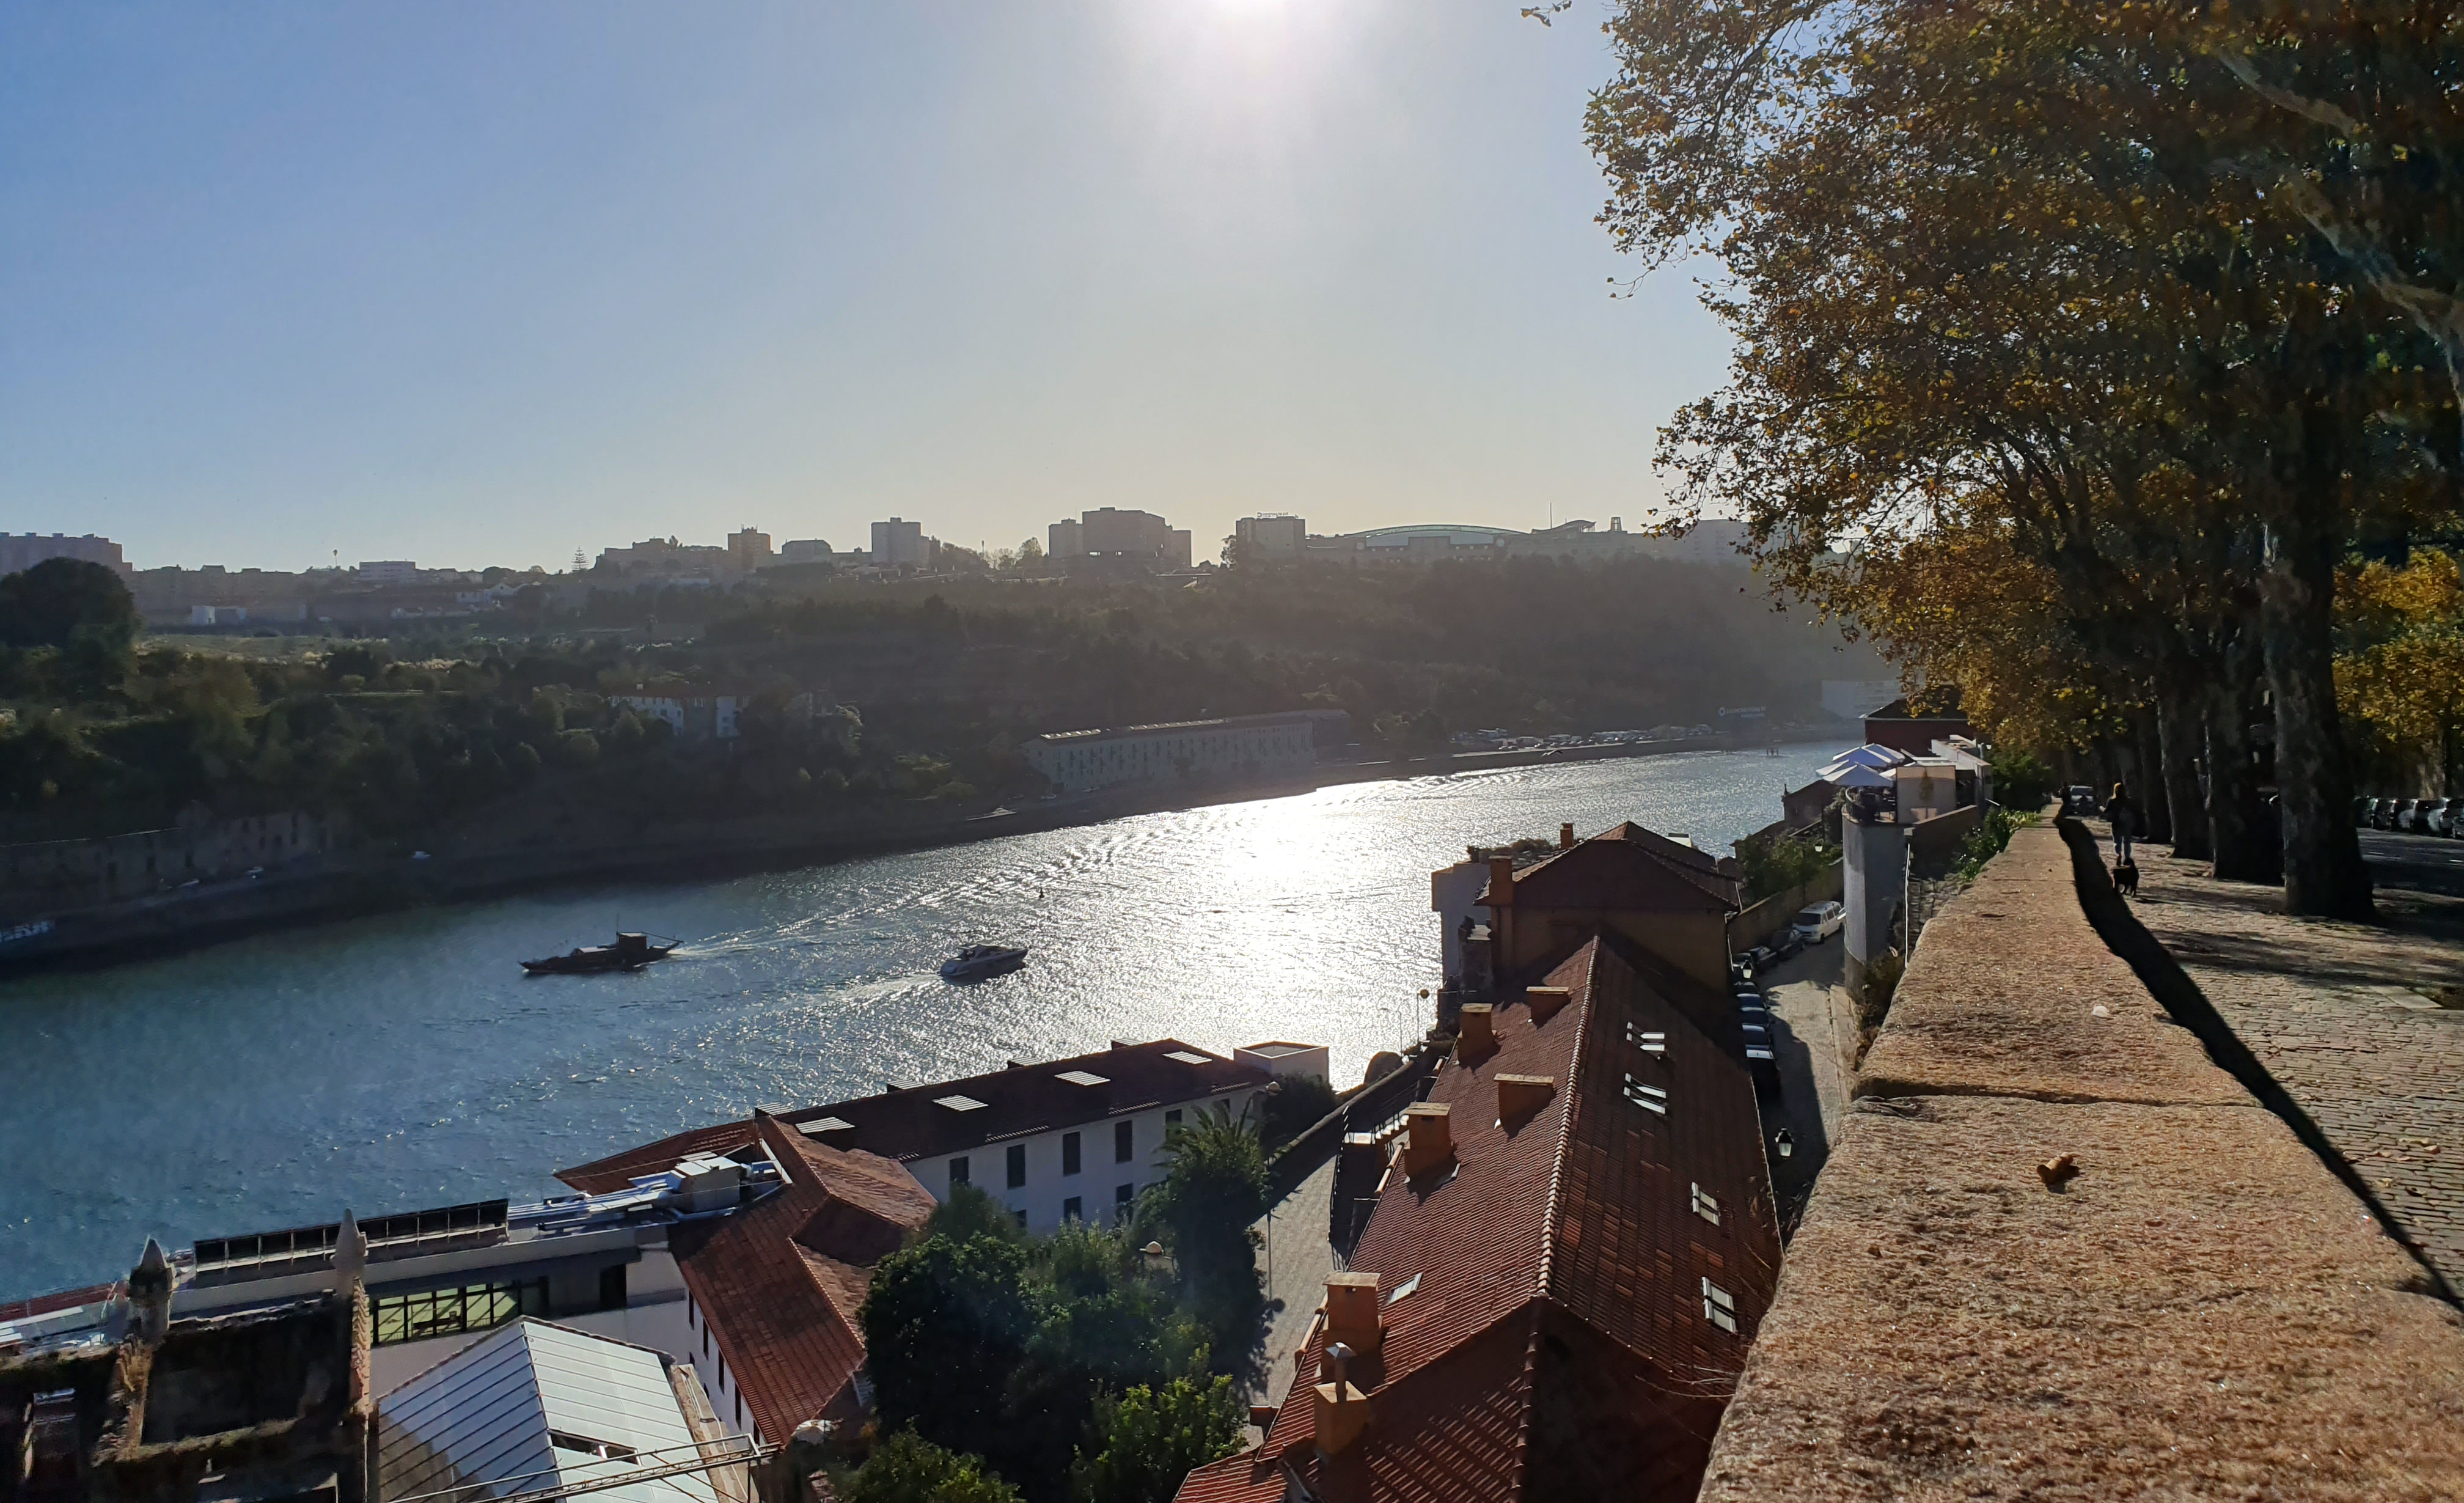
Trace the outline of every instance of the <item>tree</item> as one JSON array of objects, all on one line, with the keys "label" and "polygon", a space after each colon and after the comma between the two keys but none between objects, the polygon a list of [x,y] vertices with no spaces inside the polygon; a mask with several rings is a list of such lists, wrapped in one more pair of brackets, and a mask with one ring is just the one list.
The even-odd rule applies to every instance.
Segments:
[{"label": "tree", "polygon": [[1133,1387],[1116,1399],[1106,1395],[1096,1404],[1089,1450],[1071,1470],[1072,1503],[1168,1503],[1188,1472],[1237,1450],[1244,1421],[1228,1378],[1219,1377],[1210,1381],[1177,1379],[1158,1389]]},{"label": "tree", "polygon": [[863,1465],[847,1475],[839,1492],[845,1503],[1022,1503],[1020,1492],[998,1476],[986,1470],[980,1456],[951,1451],[920,1439],[913,1430],[900,1429],[882,1442]]},{"label": "tree", "polygon": [[913,1246],[890,1254],[876,1267],[861,1317],[879,1410],[886,1425],[913,1427],[923,1438],[944,1445],[979,1447],[1002,1426],[1004,1387],[1039,1321],[1039,1314],[1024,1286],[1029,1253],[1017,1244],[980,1235],[960,1242],[930,1235]]},{"label": "tree", "polygon": [[142,625],[131,595],[116,571],[85,561],[55,557],[0,579],[0,641],[16,648],[67,648],[83,638],[123,649],[133,642]]},{"label": "tree", "polygon": [[1753,551],[1786,588],[1820,598],[1838,585],[1840,549],[1894,551],[1953,523],[1985,527],[2048,576],[2065,625],[2099,669],[2123,674],[2112,707],[2173,702],[2188,684],[2221,684],[2205,716],[2211,740],[2238,725],[2262,656],[2277,721],[2287,903],[2299,912],[2366,913],[2367,883],[2343,807],[2348,776],[2331,688],[2327,598],[2335,559],[2364,514],[2402,506],[2433,448],[2421,438],[2440,408],[2409,374],[2406,331],[2337,285],[2334,254],[2283,203],[2217,163],[2214,135],[2247,112],[2248,93],[2210,58],[2213,26],[2177,10],[2078,0],[1997,0],[1947,9],[1910,0],[1626,0],[1610,27],[1622,72],[1594,101],[1590,131],[1614,184],[1606,219],[1621,245],[1655,260],[1701,245],[1723,257],[1737,288],[1712,299],[1739,339],[1732,390],[1684,412],[1669,431],[1694,504],[1723,500],[1747,515]]},{"label": "tree", "polygon": [[1149,1193],[1145,1212],[1161,1224],[1178,1267],[1188,1306],[1208,1334],[1220,1366],[1237,1370],[1250,1361],[1261,1338],[1264,1293],[1255,1255],[1260,1241],[1252,1226],[1269,1205],[1264,1155],[1258,1132],[1247,1116],[1200,1110],[1192,1120],[1168,1127],[1162,1148],[1166,1176]]}]

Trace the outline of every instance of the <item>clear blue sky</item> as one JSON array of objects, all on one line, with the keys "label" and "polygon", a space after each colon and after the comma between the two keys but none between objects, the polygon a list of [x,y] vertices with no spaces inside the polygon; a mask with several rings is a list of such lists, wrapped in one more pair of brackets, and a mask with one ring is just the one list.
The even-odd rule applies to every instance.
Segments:
[{"label": "clear blue sky", "polygon": [[737,525],[862,546],[868,520],[897,512],[951,542],[1010,544],[1086,506],[1146,506],[1195,529],[1201,557],[1248,511],[1300,511],[1319,532],[1429,519],[1520,525],[1648,510],[1654,428],[1719,380],[1727,347],[1681,271],[1612,302],[1606,280],[1631,273],[1592,221],[1603,186],[1579,139],[1584,96],[1609,70],[1591,2],[1543,30],[1507,0],[1002,0],[877,5],[568,1],[165,5],[77,2],[0,7],[0,529],[109,533],[137,563],[307,567],[333,558],[561,566],[574,552],[661,534],[712,543]]}]

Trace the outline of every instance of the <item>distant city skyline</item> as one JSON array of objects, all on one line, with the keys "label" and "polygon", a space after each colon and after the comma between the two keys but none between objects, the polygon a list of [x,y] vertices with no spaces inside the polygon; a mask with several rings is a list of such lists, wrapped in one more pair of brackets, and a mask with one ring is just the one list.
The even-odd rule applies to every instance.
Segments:
[{"label": "distant city skyline", "polygon": [[713,10],[547,1],[515,10],[468,5],[202,12],[171,6],[9,9],[0,33],[0,530],[107,534],[134,564],[297,569],[369,559],[550,567],[652,536],[715,544],[739,526],[856,548],[893,513],[954,544],[1008,547],[1101,505],[1161,513],[1210,559],[1242,515],[1293,511],[1322,533],[1423,521],[1537,527],[1577,516],[1639,525],[1664,489],[1650,470],[1655,427],[1720,381],[1727,345],[1680,268],[1614,301],[1608,282],[1632,274],[1591,220],[1604,188],[1579,139],[1582,101],[1610,65],[1584,16],[1534,27],[1509,0],[1235,0],[829,11],[769,4]]}]

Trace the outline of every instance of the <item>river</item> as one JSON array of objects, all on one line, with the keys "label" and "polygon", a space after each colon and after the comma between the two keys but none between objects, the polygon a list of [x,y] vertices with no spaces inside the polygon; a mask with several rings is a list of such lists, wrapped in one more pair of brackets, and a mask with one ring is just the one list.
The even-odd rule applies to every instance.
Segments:
[{"label": "river", "polygon": [[[1589,834],[1625,818],[1719,849],[1779,816],[1779,795],[1849,743],[1631,759],[1377,782],[732,880],[599,888],[424,910],[263,937],[97,972],[36,977],[0,988],[0,1049],[11,1081],[0,1113],[0,1300],[104,1278],[127,1269],[149,1232],[174,1247],[209,1237],[508,1195],[519,1200],[557,1190],[551,1171],[679,1129],[744,1114],[756,1103],[810,1104],[1167,1034],[1216,1051],[1271,1037],[1330,1044],[1339,1084],[1424,1030],[1440,971],[1427,875],[1471,844],[1554,833],[1561,820]],[[621,926],[682,937],[675,958],[631,976],[526,979],[516,961],[605,939]],[[1029,944],[1028,968],[972,987],[943,984],[934,967],[959,945],[982,939]]]}]

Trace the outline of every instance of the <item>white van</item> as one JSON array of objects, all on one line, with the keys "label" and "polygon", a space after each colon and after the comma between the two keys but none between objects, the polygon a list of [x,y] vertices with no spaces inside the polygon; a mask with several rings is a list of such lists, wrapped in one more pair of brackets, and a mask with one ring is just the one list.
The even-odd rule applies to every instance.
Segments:
[{"label": "white van", "polygon": [[1827,901],[1803,908],[1795,917],[1791,929],[1798,939],[1809,945],[1815,944],[1837,933],[1844,926],[1844,906],[1838,901]]}]

